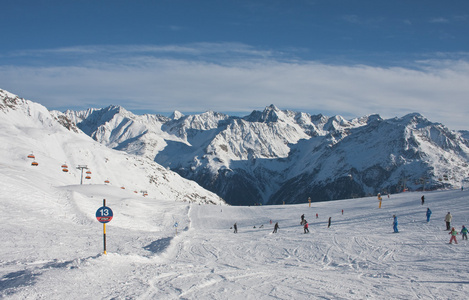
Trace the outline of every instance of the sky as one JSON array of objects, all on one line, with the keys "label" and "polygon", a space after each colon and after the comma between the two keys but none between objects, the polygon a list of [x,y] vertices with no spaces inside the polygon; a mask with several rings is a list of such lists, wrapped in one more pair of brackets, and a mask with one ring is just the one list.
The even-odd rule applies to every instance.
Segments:
[{"label": "sky", "polygon": [[273,104],[282,109],[350,118],[379,113],[384,118],[400,117],[417,111],[433,122],[439,122],[454,130],[469,130],[469,103],[469,0],[438,1],[318,0],[258,0],[242,1],[140,0],[136,1],[110,0],[93,1],[35,0],[0,0],[0,88],[55,110],[99,108],[117,104],[137,114],[152,113],[167,115],[177,110],[185,114],[201,113],[209,110],[241,116]]}]

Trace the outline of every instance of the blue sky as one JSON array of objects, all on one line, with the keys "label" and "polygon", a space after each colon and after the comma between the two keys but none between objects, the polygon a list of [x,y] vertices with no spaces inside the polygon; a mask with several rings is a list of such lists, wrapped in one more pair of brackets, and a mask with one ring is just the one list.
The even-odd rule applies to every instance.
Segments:
[{"label": "blue sky", "polygon": [[176,109],[187,114],[211,110],[242,116],[272,104],[284,109],[329,115],[340,115],[350,118],[376,113],[386,118],[418,112],[435,122],[440,122],[452,129],[469,129],[467,100],[469,93],[469,0],[433,1],[355,1],[351,0],[295,1],[207,1],[203,0],[131,1],[2,0],[0,4],[0,87],[20,96],[40,103],[53,110],[80,109],[118,104],[135,113],[159,113],[167,115]]}]

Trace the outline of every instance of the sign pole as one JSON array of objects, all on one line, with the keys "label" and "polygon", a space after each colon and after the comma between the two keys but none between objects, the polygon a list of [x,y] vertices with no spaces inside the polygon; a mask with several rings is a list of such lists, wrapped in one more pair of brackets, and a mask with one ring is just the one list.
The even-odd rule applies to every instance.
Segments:
[{"label": "sign pole", "polygon": [[107,255],[106,246],[106,223],[103,223],[103,238],[104,250],[104,254]]},{"label": "sign pole", "polygon": [[103,223],[103,240],[104,254],[107,254],[106,243],[106,223],[112,220],[113,216],[113,213],[111,209],[112,208],[106,207],[106,199],[103,199],[103,206],[99,208],[96,212],[96,217],[99,222]]},{"label": "sign pole", "polygon": [[[106,223],[103,223],[103,242],[104,250],[104,254],[107,255],[106,246]],[[103,199],[103,207],[107,206],[106,205],[106,199]]]}]

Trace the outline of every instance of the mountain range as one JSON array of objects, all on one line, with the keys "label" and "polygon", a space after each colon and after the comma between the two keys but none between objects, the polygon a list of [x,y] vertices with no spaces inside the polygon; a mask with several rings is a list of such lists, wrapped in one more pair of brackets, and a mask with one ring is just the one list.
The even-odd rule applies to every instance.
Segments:
[{"label": "mountain range", "polygon": [[[9,174],[15,173],[15,177],[23,178],[33,186],[37,184],[35,179],[39,178],[52,186],[72,186],[81,184],[112,187],[122,193],[129,193],[152,198],[162,198],[173,201],[206,204],[226,204],[224,200],[215,194],[206,190],[193,181],[185,179],[153,161],[134,155],[108,148],[98,143],[85,134],[69,119],[62,113],[52,112],[40,104],[21,98],[4,90],[0,90],[0,149],[1,153],[0,168]],[[41,197],[40,195],[30,194],[33,200]],[[3,187],[7,189],[6,182]]]},{"label": "mountain range", "polygon": [[408,190],[431,190],[447,188],[459,188],[469,177],[469,135],[467,131],[451,131],[442,124],[432,122],[418,113],[383,120],[379,115],[370,115],[348,120],[340,116],[311,115],[306,113],[279,109],[273,104],[261,111],[255,111],[244,117],[232,116],[211,111],[199,114],[185,115],[176,111],[169,117],[150,114],[136,115],[120,106],[111,106],[81,111],[51,112],[55,117],[66,120],[103,145],[130,154],[150,159],[213,192],[232,205],[243,205],[297,203],[324,201],[400,192]]}]

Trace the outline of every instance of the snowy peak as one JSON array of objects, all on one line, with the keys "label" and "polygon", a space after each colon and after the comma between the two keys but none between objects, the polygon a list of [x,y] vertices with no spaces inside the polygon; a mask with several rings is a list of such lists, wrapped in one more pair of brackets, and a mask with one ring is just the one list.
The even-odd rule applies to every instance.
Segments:
[{"label": "snowy peak", "polygon": [[0,109],[5,115],[6,120],[10,119],[11,122],[16,122],[16,119],[24,119],[23,116],[28,116],[23,126],[41,126],[50,127],[56,129],[63,129],[63,127],[73,131],[78,132],[78,130],[73,122],[62,115],[59,117],[53,117],[45,107],[41,105],[17,96],[4,90],[0,90]]},{"label": "snowy peak", "polygon": [[164,123],[161,128],[164,131],[178,138],[183,140],[188,143],[190,143],[190,139],[194,137],[195,132],[200,132],[213,130],[218,128],[227,124],[231,118],[227,115],[211,111],[206,112],[201,114],[182,116],[180,118],[174,119]]},{"label": "snowy peak", "polygon": [[175,111],[171,114],[170,119],[175,120],[177,120],[183,117],[185,117],[183,116],[185,115],[180,112],[176,110],[177,111]]},{"label": "snowy peak", "polygon": [[0,100],[1,98],[0,106],[0,110],[5,111],[9,109],[15,109],[21,104],[19,103],[25,100],[19,98],[18,96],[8,92],[1,89],[0,90]]},{"label": "snowy peak", "polygon": [[94,131],[100,126],[118,118],[119,119],[123,119],[133,115],[121,107],[112,105],[102,109],[91,108],[84,111],[80,111],[76,112],[74,111],[68,110],[64,113],[71,119],[80,124],[80,128],[86,133],[89,134]]},{"label": "snowy peak", "polygon": [[[136,193],[147,194],[151,197],[169,199],[199,203],[224,204],[224,200],[215,194],[204,189],[194,182],[184,179],[151,160],[107,148],[94,141],[80,130],[68,130],[61,121],[66,120],[66,115],[58,112],[50,112],[42,105],[1,92],[0,97],[0,104],[6,104],[0,112],[0,143],[5,146],[0,149],[0,167],[30,174],[32,178],[38,178],[49,186],[60,186],[75,185],[80,182],[80,172],[75,166],[86,165],[93,173],[85,179],[81,177],[86,183],[100,185],[108,184],[122,188],[129,188]],[[120,107],[110,107],[101,112],[97,110],[90,110],[82,114],[91,117],[96,112],[106,115],[106,113],[117,115],[127,112]],[[29,183],[34,186],[38,183],[33,180]],[[37,164],[33,165],[33,158]],[[64,163],[69,166],[63,168]]]},{"label": "snowy peak", "polygon": [[249,115],[243,118],[246,120],[250,122],[255,122],[272,123],[284,120],[285,114],[284,112],[275,106],[276,105],[271,104],[271,105],[266,107],[262,112],[260,111],[254,111]]},{"label": "snowy peak", "polygon": [[354,126],[360,126],[372,123],[383,121],[383,120],[380,115],[376,114],[371,114],[373,115],[369,115],[353,119],[349,122],[352,124],[354,124]]}]

